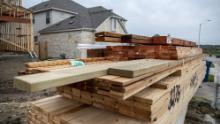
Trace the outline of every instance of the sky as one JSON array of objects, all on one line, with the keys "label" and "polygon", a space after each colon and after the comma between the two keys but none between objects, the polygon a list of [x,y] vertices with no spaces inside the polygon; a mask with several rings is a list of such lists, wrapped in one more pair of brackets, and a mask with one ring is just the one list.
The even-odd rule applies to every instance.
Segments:
[{"label": "sky", "polygon": [[[108,9],[112,9],[116,13],[120,15],[128,20],[126,24],[127,29],[129,33],[143,35],[148,36],[152,36],[156,34],[162,35],[166,35],[170,34],[173,37],[181,38],[198,42],[199,33],[199,26],[202,22],[201,39],[201,44],[220,45],[220,0],[74,0],[85,7],[103,6]],[[24,6],[28,8],[41,2],[46,0],[23,0]],[[209,22],[206,20],[213,20]]]}]

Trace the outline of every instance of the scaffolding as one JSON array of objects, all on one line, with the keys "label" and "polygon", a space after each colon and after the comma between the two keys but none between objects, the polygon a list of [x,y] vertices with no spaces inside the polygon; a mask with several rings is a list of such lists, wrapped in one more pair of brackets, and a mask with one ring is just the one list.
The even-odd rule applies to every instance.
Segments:
[{"label": "scaffolding", "polygon": [[0,51],[19,52],[26,52],[31,53],[34,51],[33,34],[32,15],[31,11],[28,10],[23,7],[22,6],[22,0],[0,0]]}]

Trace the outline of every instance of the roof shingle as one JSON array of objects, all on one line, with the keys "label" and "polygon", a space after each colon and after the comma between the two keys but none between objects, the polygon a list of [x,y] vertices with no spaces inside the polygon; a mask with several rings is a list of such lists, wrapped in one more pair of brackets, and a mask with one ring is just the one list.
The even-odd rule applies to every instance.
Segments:
[{"label": "roof shingle", "polygon": [[125,20],[124,18],[116,14],[111,10],[109,10],[101,6],[94,7],[90,8],[87,8],[71,0],[48,0],[50,1],[43,2],[30,8],[34,13],[42,10],[46,10],[55,8],[60,9],[65,11],[69,11],[75,13],[79,13],[74,16],[73,16],[55,24],[48,27],[40,31],[40,33],[45,33],[63,30],[75,29],[86,28],[90,28],[94,29],[96,28],[104,21],[109,17],[114,16],[119,18],[123,20]]}]

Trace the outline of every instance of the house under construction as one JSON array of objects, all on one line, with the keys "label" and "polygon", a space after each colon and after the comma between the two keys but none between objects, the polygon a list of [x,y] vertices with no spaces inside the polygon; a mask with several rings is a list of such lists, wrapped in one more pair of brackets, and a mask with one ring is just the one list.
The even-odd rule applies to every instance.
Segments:
[{"label": "house under construction", "polygon": [[3,52],[7,51],[8,52],[28,52],[31,56],[34,52],[34,48],[32,28],[32,12],[22,7],[22,0],[0,0],[0,51]]}]

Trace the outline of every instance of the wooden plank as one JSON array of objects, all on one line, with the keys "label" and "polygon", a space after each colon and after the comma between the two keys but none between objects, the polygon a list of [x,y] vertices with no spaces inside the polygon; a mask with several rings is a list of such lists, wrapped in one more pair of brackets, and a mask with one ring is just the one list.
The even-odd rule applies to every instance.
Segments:
[{"label": "wooden plank", "polygon": [[[112,76],[111,74],[111,79],[105,79],[105,77],[99,77],[96,79],[105,80],[106,80],[106,83],[109,83],[113,85],[120,86],[126,86],[132,84],[132,83],[143,79],[153,75],[157,73],[157,71],[154,71],[149,73],[133,78],[129,78],[117,76]],[[196,57],[189,58],[182,60],[175,61],[175,63],[180,63],[179,65],[183,64],[186,65],[190,65],[188,64],[192,61],[201,60],[201,56],[200,55],[198,56],[194,56]],[[164,71],[168,68],[164,69],[159,70],[161,71]]]},{"label": "wooden plank", "polygon": [[175,61],[169,61],[155,60],[157,61],[153,60],[149,60],[148,62],[142,64],[138,63],[133,65],[126,65],[118,67],[111,68],[108,70],[108,74],[113,75],[125,77],[132,78],[143,75],[148,73],[155,72],[155,73],[161,70],[162,70],[176,66],[180,64],[181,64],[181,62]]},{"label": "wooden plank", "polygon": [[96,42],[109,42],[122,43],[121,38],[109,37],[98,37],[94,40],[96,40]]},{"label": "wooden plank", "polygon": [[150,77],[134,83],[123,88],[123,92],[113,91],[111,91],[112,97],[119,99],[123,99],[124,100],[130,97],[146,88],[153,84],[162,79],[179,70],[181,68],[174,67],[176,68],[169,69],[165,71],[161,72],[158,74],[156,74]]},{"label": "wooden plank", "polygon": [[121,38],[122,42],[131,43],[136,43],[139,44],[137,43],[144,44],[152,44],[152,39],[153,38],[144,36],[131,34],[129,35],[123,35]]},{"label": "wooden plank", "polygon": [[96,35],[94,36],[99,37],[108,37],[121,38],[121,36],[125,35],[123,34],[111,32],[98,32],[94,34]]},{"label": "wooden plank", "polygon": [[196,43],[194,42],[181,39],[177,38],[174,38],[166,36],[155,36],[157,37],[153,37],[153,44],[160,45],[170,45],[179,46],[194,47],[196,46]]},{"label": "wooden plank", "polygon": [[16,18],[8,16],[0,16],[0,21],[11,22],[25,23],[31,23],[31,20],[29,19]]},{"label": "wooden plank", "polygon": [[13,46],[15,46],[25,51],[29,51],[25,48],[24,48],[21,46],[17,44],[7,40],[0,37],[0,40],[4,42]]},{"label": "wooden plank", "polygon": [[70,84],[86,80],[91,79],[102,76],[107,75],[107,70],[112,67],[119,66],[127,64],[129,65],[130,64],[139,63],[142,61],[143,63],[147,61],[148,60],[134,60],[132,61],[118,62],[95,64],[87,65],[82,67],[68,68],[60,70],[50,71],[52,72],[46,72],[41,74],[37,74],[21,76],[16,76],[14,79],[14,83],[15,87],[16,87],[23,90],[32,91],[36,91],[54,87]]}]

